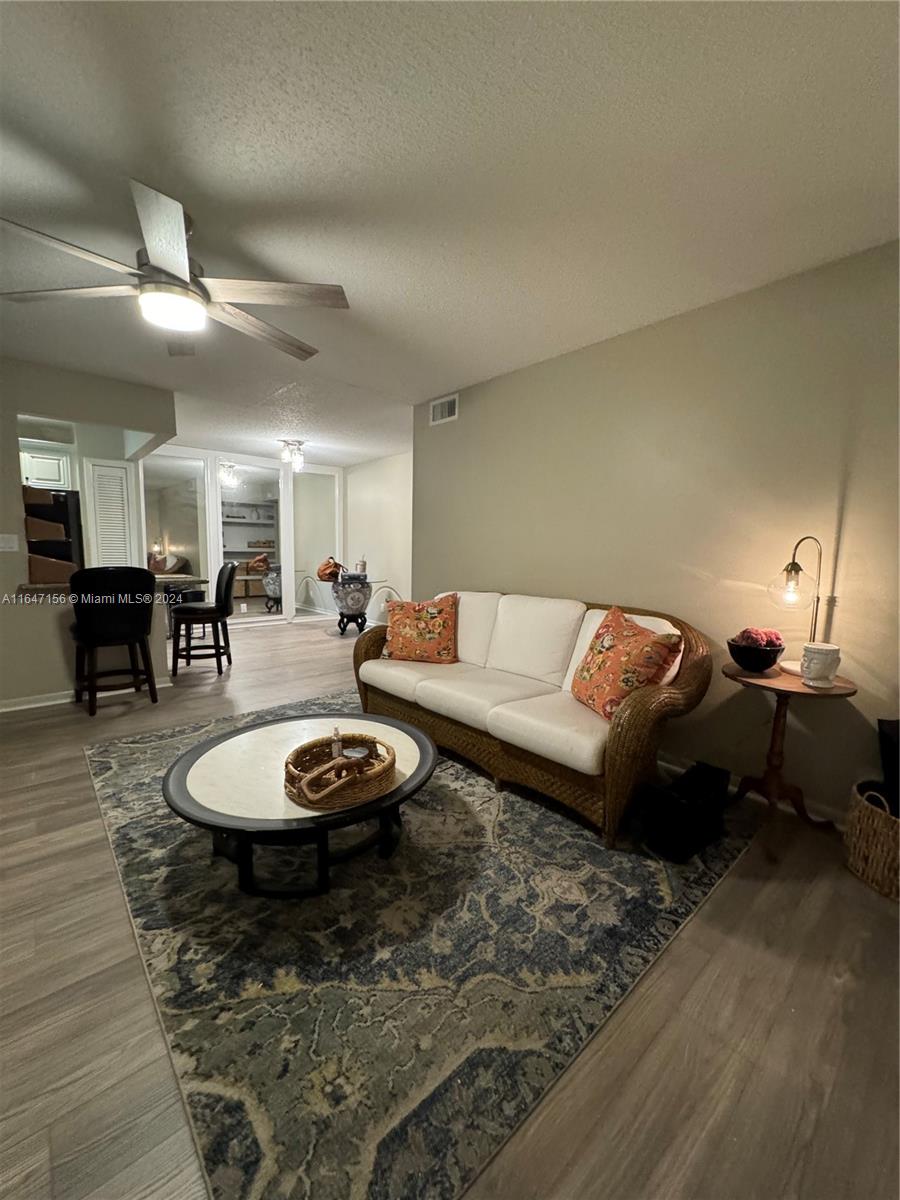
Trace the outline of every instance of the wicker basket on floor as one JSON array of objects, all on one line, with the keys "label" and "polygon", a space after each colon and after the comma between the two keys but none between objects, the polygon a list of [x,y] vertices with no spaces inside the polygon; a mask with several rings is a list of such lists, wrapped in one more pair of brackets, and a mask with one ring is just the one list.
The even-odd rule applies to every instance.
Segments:
[{"label": "wicker basket on floor", "polygon": [[865,783],[854,786],[844,839],[848,854],[848,866],[851,871],[878,892],[894,900],[900,899],[900,882],[898,878],[898,840],[900,836],[900,821],[890,813],[882,796],[871,785]]},{"label": "wicker basket on floor", "polygon": [[285,794],[296,804],[323,812],[340,810],[369,802],[389,792],[394,786],[396,759],[393,748],[370,735],[357,733],[341,733],[341,742],[344,749],[362,747],[369,750],[369,757],[360,761],[345,757],[335,758],[332,752],[333,737],[318,738],[297,747],[289,754],[285,762]]}]

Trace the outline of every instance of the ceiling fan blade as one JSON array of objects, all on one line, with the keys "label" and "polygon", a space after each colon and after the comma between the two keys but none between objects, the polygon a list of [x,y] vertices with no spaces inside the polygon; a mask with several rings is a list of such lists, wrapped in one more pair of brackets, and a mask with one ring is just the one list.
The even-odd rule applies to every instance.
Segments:
[{"label": "ceiling fan blade", "polygon": [[210,304],[207,309],[208,315],[222,324],[253,337],[302,361],[306,360],[318,352],[315,348],[239,309],[235,308],[228,304]]},{"label": "ceiling fan blade", "polygon": [[113,298],[135,296],[139,295],[139,288],[134,285],[123,285],[116,285],[54,289],[31,291],[0,293],[1,298],[18,302],[29,302],[47,299],[70,298]]},{"label": "ceiling fan blade", "polygon": [[212,302],[228,302],[246,304],[279,305],[314,305],[341,308],[349,308],[344,290],[339,284],[291,283],[202,277],[199,281],[206,289]]},{"label": "ceiling fan blade", "polygon": [[151,264],[159,269],[190,282],[190,274],[183,207],[179,202],[135,180],[131,180],[130,184],[146,250]]},{"label": "ceiling fan blade", "polygon": [[194,356],[196,353],[196,344],[190,336],[185,334],[175,334],[168,339],[167,346],[169,357]]},{"label": "ceiling fan blade", "polygon": [[25,226],[6,218],[0,218],[0,225],[21,236],[29,238],[102,267],[121,273],[137,277],[141,274],[138,269],[60,239]]}]

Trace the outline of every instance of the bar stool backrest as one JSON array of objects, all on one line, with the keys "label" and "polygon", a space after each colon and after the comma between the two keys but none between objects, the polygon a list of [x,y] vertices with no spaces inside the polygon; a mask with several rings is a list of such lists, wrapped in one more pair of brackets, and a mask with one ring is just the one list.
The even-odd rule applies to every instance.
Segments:
[{"label": "bar stool backrest", "polygon": [[76,637],[85,644],[104,645],[122,645],[139,641],[150,633],[155,597],[155,576],[147,569],[127,566],[83,568],[73,573],[69,585],[75,621]]},{"label": "bar stool backrest", "polygon": [[233,598],[234,580],[238,564],[236,561],[228,561],[223,564],[218,573],[215,594],[215,606],[222,617],[230,617],[233,613]]}]

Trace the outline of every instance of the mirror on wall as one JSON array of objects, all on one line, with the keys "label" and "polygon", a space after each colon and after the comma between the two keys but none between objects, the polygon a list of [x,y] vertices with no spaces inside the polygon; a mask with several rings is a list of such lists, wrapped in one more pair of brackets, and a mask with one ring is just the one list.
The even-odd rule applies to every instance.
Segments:
[{"label": "mirror on wall", "polygon": [[221,505],[222,561],[236,560],[239,564],[235,578],[233,619],[264,616],[282,612],[279,492],[281,475],[279,469],[248,465],[220,460],[218,470]]},{"label": "mirror on wall", "polygon": [[158,576],[181,575],[209,578],[209,562],[207,533],[205,464],[202,460],[153,453],[143,461],[144,506],[147,564]]},{"label": "mirror on wall", "polygon": [[340,556],[336,478],[334,474],[305,472],[293,476],[295,592],[297,616],[333,616],[335,611],[330,584],[321,582],[316,577],[316,569],[328,556]]}]

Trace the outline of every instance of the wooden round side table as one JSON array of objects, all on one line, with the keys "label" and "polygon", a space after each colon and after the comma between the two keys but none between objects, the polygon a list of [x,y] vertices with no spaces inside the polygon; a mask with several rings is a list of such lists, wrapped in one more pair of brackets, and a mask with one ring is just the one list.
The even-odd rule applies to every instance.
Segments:
[{"label": "wooden round side table", "polygon": [[722,666],[722,674],[744,687],[773,693],[776,699],[772,730],[764,774],[760,777],[745,776],[740,781],[736,797],[741,798],[751,791],[757,792],[767,800],[770,810],[775,808],[780,799],[789,800],[798,816],[811,825],[830,828],[834,822],[811,817],[806,808],[802,790],[784,779],[782,772],[784,761],[784,745],[788,706],[793,696],[816,700],[848,698],[856,694],[857,688],[848,678],[836,676],[832,689],[815,689],[806,686],[800,677],[782,671],[776,666],[765,672],[755,674],[744,671],[732,662]]}]

